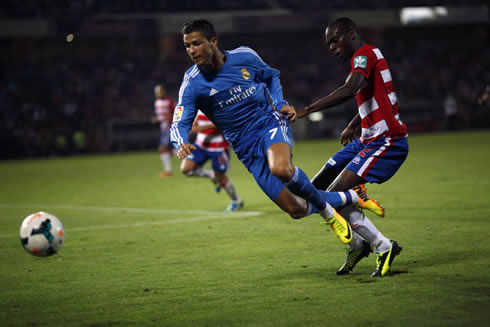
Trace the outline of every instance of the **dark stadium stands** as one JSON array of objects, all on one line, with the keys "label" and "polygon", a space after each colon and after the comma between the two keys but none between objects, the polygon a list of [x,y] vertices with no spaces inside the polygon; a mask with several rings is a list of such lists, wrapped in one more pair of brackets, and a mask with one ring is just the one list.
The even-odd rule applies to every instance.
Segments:
[{"label": "dark stadium stands", "polygon": [[[110,126],[116,121],[148,122],[153,112],[153,85],[158,82],[166,83],[170,95],[176,99],[183,73],[190,64],[181,43],[181,38],[177,31],[171,35],[155,35],[113,37],[107,36],[74,38],[73,42],[68,42],[58,34],[50,37],[5,37],[0,39],[0,158],[44,156],[123,149],[110,142]],[[363,28],[361,31],[366,41],[378,45],[389,62],[399,97],[401,117],[407,124],[410,132],[440,130],[446,127],[444,121],[444,100],[450,93],[457,99],[458,119],[455,128],[467,128],[490,127],[490,115],[488,102],[482,104],[477,101],[490,82],[490,49],[488,45],[488,25],[469,25],[452,26]],[[347,73],[347,67],[341,64],[326,50],[322,30],[291,32],[271,31],[259,33],[226,32],[220,35],[220,49],[229,49],[242,45],[250,45],[272,66],[279,69],[286,99],[299,108],[325,95],[343,82]],[[267,1],[216,1],[208,2],[188,0],[176,1],[119,1],[116,8],[111,1],[45,1],[42,7],[38,1],[23,1],[21,6],[15,1],[1,1],[0,19],[26,17],[58,17],[67,13],[89,16],[98,13],[197,10],[230,10],[271,9],[277,6],[295,10],[336,9],[349,7],[344,1],[309,1],[289,0]],[[336,137],[356,108],[352,103],[334,110],[321,123],[308,122],[311,128],[296,130],[296,137]],[[369,5],[382,8],[394,3],[404,5],[407,1],[369,1]],[[480,3],[475,1],[448,1],[454,5]],[[361,1],[359,6],[368,5],[368,1]],[[149,147],[146,142],[139,147]]]}]

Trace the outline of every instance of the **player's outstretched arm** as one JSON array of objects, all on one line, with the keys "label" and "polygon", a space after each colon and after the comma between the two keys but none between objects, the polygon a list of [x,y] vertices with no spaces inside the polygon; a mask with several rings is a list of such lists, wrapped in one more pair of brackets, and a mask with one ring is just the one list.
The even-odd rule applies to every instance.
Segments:
[{"label": "player's outstretched arm", "polygon": [[299,111],[298,112],[298,119],[306,116],[310,113],[327,109],[335,106],[342,103],[355,96],[359,90],[367,85],[366,77],[360,73],[355,72],[350,74],[347,78],[345,84],[335,90],[328,95]]}]

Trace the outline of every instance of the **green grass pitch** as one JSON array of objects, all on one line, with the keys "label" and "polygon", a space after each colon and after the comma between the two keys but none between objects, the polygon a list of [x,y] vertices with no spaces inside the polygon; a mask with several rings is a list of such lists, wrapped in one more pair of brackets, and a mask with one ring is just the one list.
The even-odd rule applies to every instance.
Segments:
[{"label": "green grass pitch", "polygon": [[[282,212],[263,194],[243,166],[233,157],[230,175],[245,202],[243,214],[226,216],[222,212],[229,202],[224,193],[216,194],[209,180],[185,177],[178,173],[167,179],[157,178],[161,167],[157,152],[104,155],[35,160],[0,161],[0,326],[464,326],[487,326],[490,318],[490,131],[449,134],[410,135],[410,155],[398,173],[384,185],[368,185],[369,194],[381,202],[387,211],[386,219],[367,214],[385,235],[400,242],[404,249],[394,262],[390,276],[378,280],[369,277],[375,266],[374,254],[360,262],[352,274],[340,277],[334,274],[345,258],[344,248],[318,215],[295,221]],[[23,250],[17,233],[24,216],[40,210],[56,214],[64,224],[66,235],[65,243],[59,254],[46,258],[36,258]],[[299,142],[295,147],[293,161],[311,177],[339,147],[337,140]],[[175,157],[172,165],[177,170],[179,163]]]}]

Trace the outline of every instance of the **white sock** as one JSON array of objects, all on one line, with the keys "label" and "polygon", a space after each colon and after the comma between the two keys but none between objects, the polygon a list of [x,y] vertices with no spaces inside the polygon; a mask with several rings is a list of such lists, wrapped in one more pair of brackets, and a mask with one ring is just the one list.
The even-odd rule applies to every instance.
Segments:
[{"label": "white sock", "polygon": [[169,152],[167,151],[162,153],[161,152],[160,156],[164,169],[165,172],[170,172],[172,171],[171,164],[171,156]]},{"label": "white sock", "polygon": [[372,245],[380,253],[388,251],[391,247],[391,241],[383,235],[369,219],[368,217],[364,215],[361,211],[356,208],[352,207],[345,207],[343,213],[344,218],[349,221],[354,232],[358,234]]},{"label": "white sock", "polygon": [[242,202],[241,201],[241,200],[237,193],[233,183],[232,182],[228,177],[223,186],[226,192],[233,202],[238,203]]},{"label": "white sock", "polygon": [[320,215],[325,219],[327,219],[332,218],[335,214],[335,212],[333,208],[330,204],[326,203],[326,205],[325,209],[321,210],[319,210]]},{"label": "white sock", "polygon": [[[350,249],[359,249],[362,247],[364,239],[358,234],[353,230],[353,236],[352,240],[349,244]],[[347,209],[345,209],[350,207],[343,207],[345,208],[341,209],[339,213],[348,221],[349,221],[348,216],[349,218],[350,211]]]}]

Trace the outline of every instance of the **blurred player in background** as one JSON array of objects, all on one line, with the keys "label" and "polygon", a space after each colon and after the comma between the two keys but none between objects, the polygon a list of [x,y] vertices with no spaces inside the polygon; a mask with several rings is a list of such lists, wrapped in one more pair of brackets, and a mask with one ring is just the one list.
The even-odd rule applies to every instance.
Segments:
[{"label": "blurred player in background", "polygon": [[[357,100],[359,112],[351,121],[341,134],[341,142],[345,147],[332,156],[311,182],[318,188],[330,191],[341,191],[358,187],[365,200],[369,200],[363,187],[364,182],[383,183],[393,176],[405,160],[408,154],[407,130],[398,113],[398,103],[390,71],[386,61],[378,48],[367,44],[361,39],[356,25],[351,19],[343,17],[336,20],[326,28],[326,42],[329,49],[337,57],[343,60],[350,60],[351,70],[344,85],[335,90],[325,97],[297,112],[299,117],[303,117],[311,113],[333,107],[353,97]],[[395,256],[403,249],[398,243],[385,237],[362,212],[351,207],[346,207],[342,212],[351,225],[354,233],[344,265],[337,271],[338,275],[348,274],[361,259],[368,256],[374,246],[377,250],[376,268],[371,277],[381,277],[386,275]],[[378,210],[372,210],[379,215],[384,217],[384,211],[380,206]],[[361,137],[356,139],[355,132],[361,125]],[[378,205],[373,200],[371,204]]]},{"label": "blurred player in background", "polygon": [[164,84],[157,84],[154,89],[155,98],[154,107],[155,116],[152,117],[152,122],[155,123],[159,122],[161,131],[159,150],[160,152],[160,157],[164,171],[160,173],[160,177],[168,177],[172,175],[171,159],[173,148],[170,142],[170,128],[172,120],[174,108],[174,101],[166,94],[166,90]]},{"label": "blurred player in background", "polygon": [[[235,212],[243,207],[243,202],[238,194],[232,181],[226,174],[229,168],[230,157],[229,154],[229,145],[221,133],[211,121],[199,110],[190,133],[197,133],[194,144],[197,148],[182,161],[181,168],[182,173],[187,176],[204,177],[210,178],[216,186],[217,193],[223,188],[232,201],[225,211],[228,212]],[[211,162],[212,170],[202,167],[209,159]]]},{"label": "blurred player in background", "polygon": [[186,23],[182,31],[184,45],[189,56],[195,64],[186,71],[179,93],[178,105],[175,110],[171,131],[172,142],[177,149],[177,156],[182,159],[189,155],[197,148],[188,141],[188,135],[199,108],[223,134],[225,138],[232,146],[239,159],[254,177],[257,183],[268,197],[293,218],[298,219],[317,212],[321,215],[343,243],[349,243],[353,237],[350,225],[332,208],[348,204],[357,203],[357,194],[351,190],[337,193],[320,191],[313,186],[304,172],[292,164],[292,138],[289,122],[296,120],[296,110],[283,99],[279,76],[279,72],[268,65],[250,47],[240,47],[234,50],[221,52],[218,47],[218,40],[213,25],[204,18]]}]

